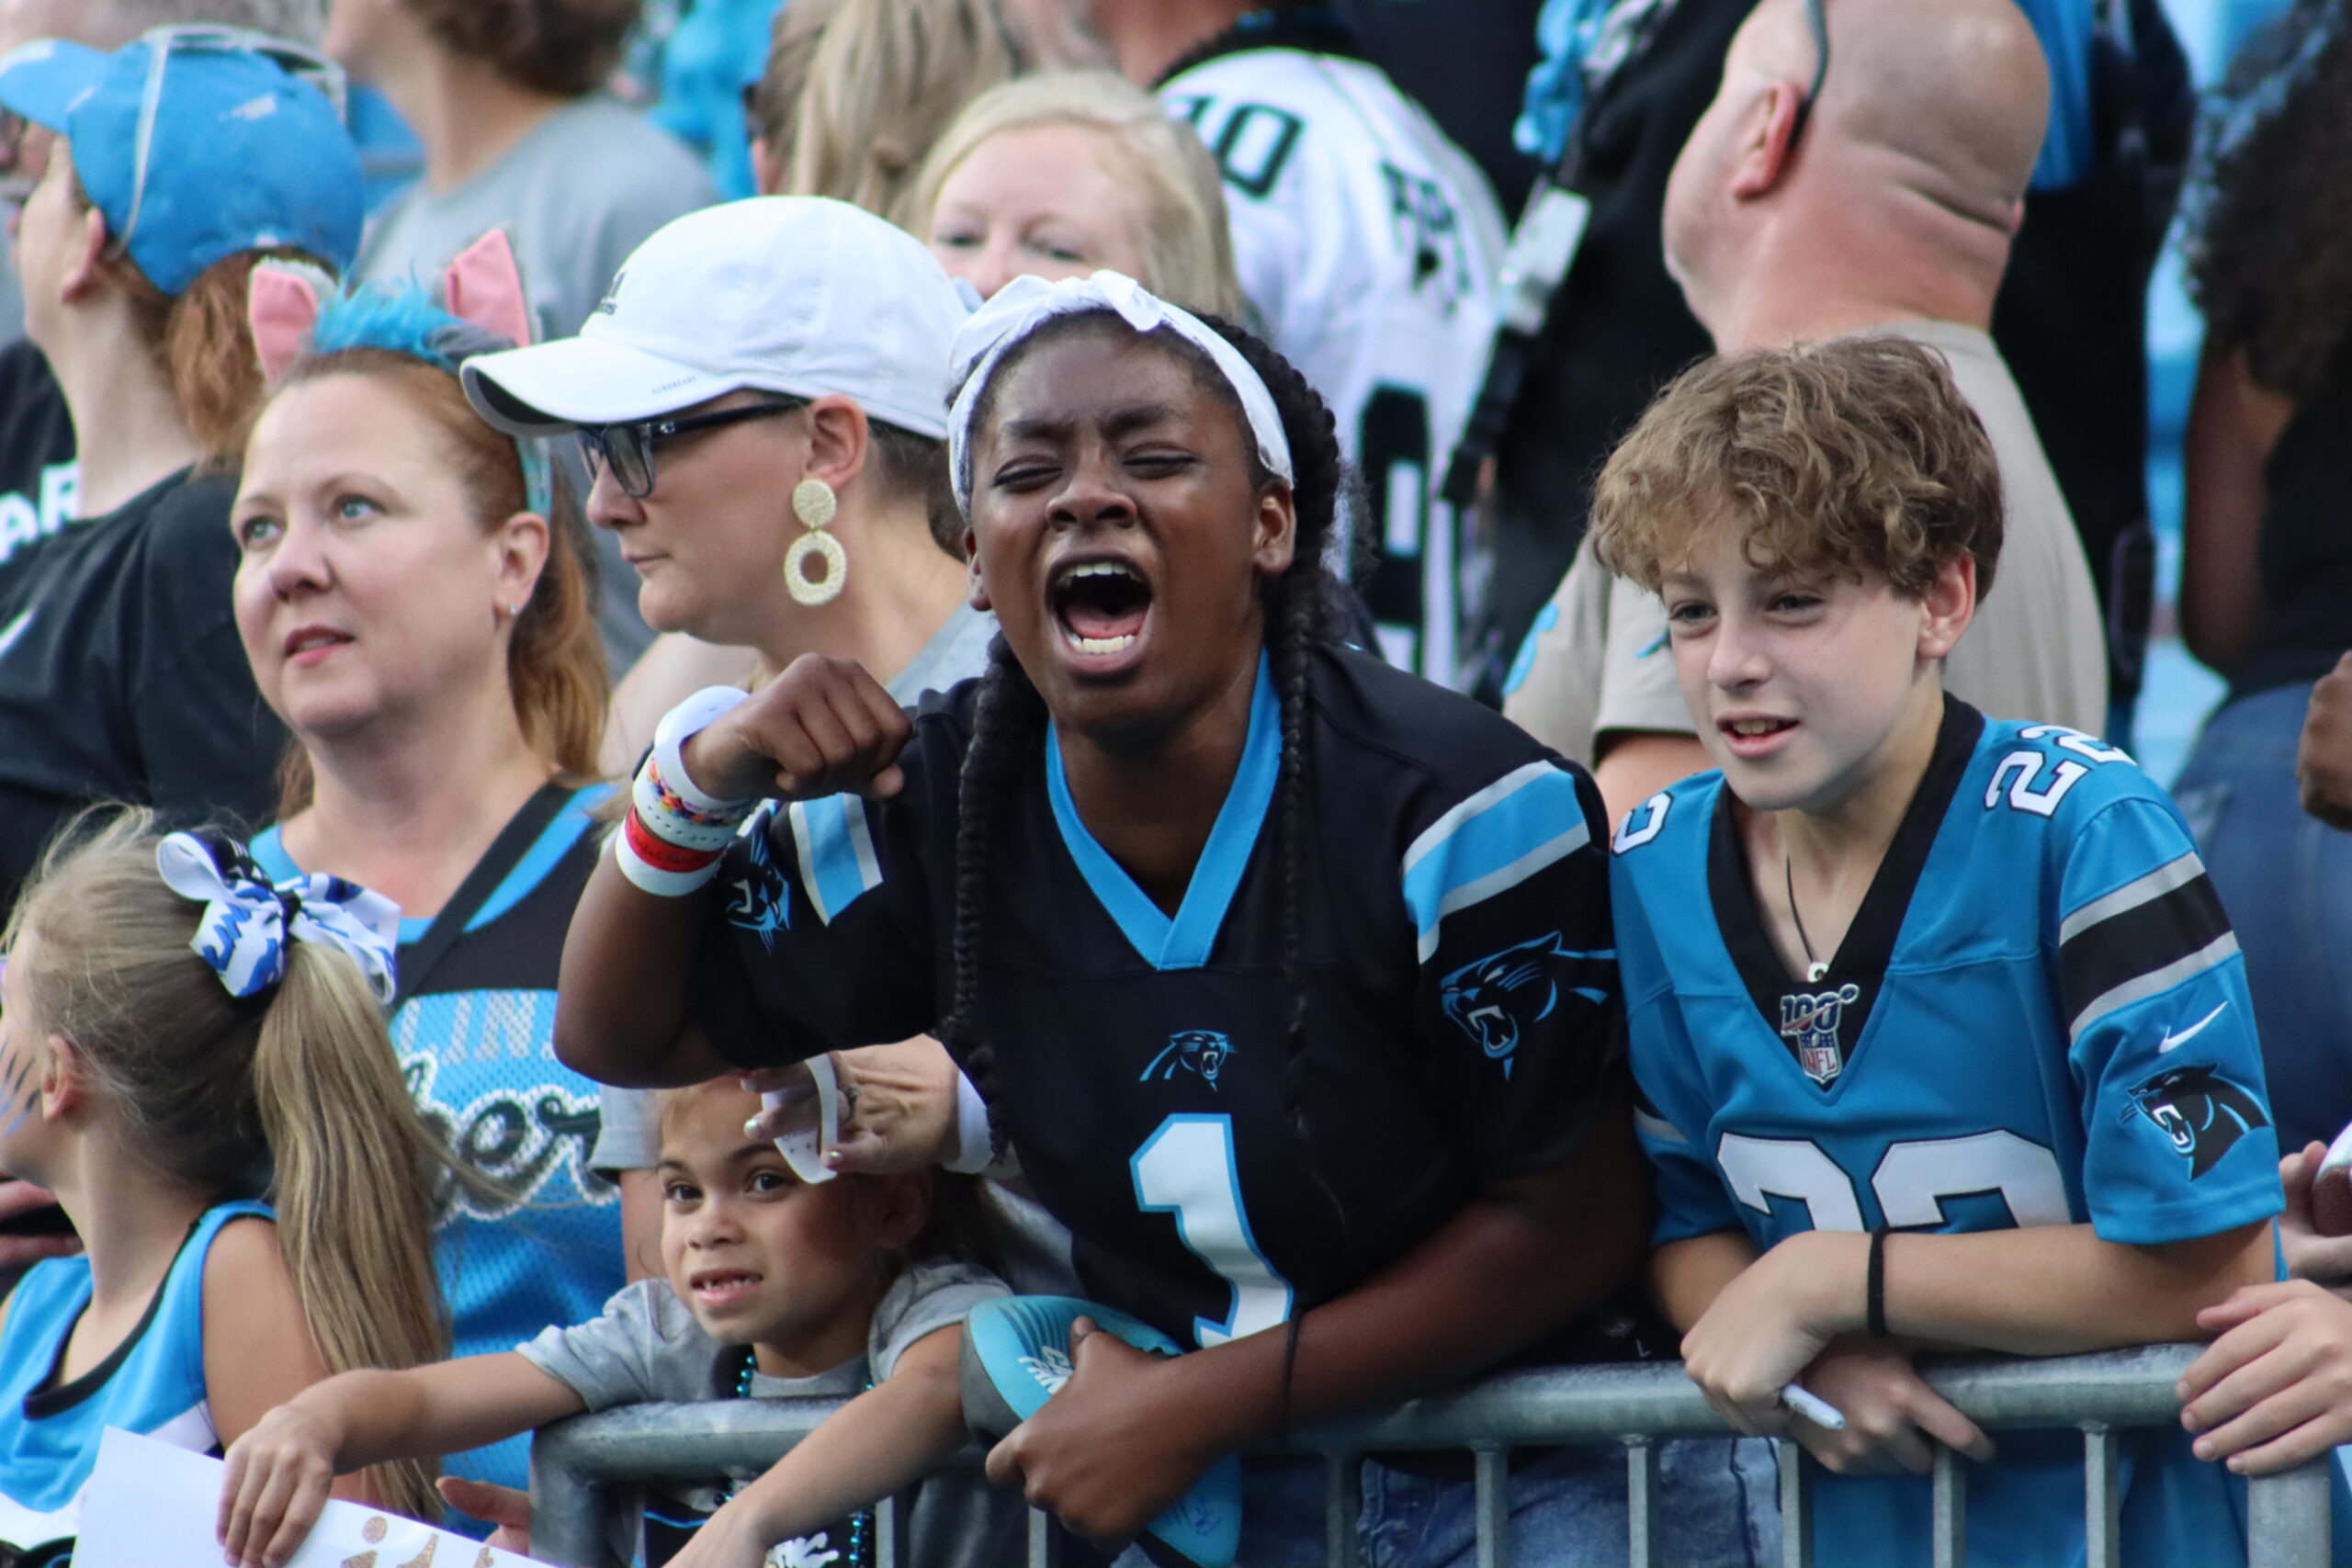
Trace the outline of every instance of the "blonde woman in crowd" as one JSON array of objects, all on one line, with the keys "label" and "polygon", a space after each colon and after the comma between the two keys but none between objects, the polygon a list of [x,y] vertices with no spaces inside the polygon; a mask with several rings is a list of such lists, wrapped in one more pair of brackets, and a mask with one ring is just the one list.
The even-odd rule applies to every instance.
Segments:
[{"label": "blonde woman in crowd", "polygon": [[951,275],[969,280],[985,299],[1019,275],[1054,280],[1107,269],[1131,276],[1157,296],[1238,321],[1243,309],[1219,169],[1195,132],[1144,91],[1108,72],[1070,72],[1023,78],[997,86],[970,103],[932,148],[913,187],[914,227]]}]

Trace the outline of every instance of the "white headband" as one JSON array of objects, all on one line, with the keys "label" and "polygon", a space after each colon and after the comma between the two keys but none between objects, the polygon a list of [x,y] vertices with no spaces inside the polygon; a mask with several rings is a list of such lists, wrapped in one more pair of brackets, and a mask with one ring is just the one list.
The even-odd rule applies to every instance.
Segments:
[{"label": "white headband", "polygon": [[969,517],[972,493],[971,454],[972,425],[982,392],[1011,349],[1057,316],[1107,310],[1141,334],[1166,327],[1206,355],[1235,392],[1253,434],[1261,463],[1287,483],[1294,479],[1291,453],[1275,402],[1263,380],[1229,342],[1188,312],[1150,294],[1133,279],[1113,271],[1098,271],[1089,277],[1048,282],[1027,276],[1007,284],[967,320],[955,337],[951,356],[952,382],[958,388],[948,415],[951,470],[958,507]]}]

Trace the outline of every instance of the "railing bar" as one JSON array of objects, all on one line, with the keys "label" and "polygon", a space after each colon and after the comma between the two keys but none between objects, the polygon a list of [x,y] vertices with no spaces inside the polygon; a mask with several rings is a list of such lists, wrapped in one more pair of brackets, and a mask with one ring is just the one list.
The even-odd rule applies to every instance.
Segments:
[{"label": "railing bar", "polygon": [[1778,1467],[1781,1525],[1781,1568],[1812,1568],[1814,1553],[1814,1522],[1810,1508],[1810,1487],[1806,1474],[1807,1458],[1802,1445],[1789,1438],[1774,1439]]},{"label": "railing bar", "polygon": [[529,1485],[530,1523],[537,1556],[541,1561],[565,1568],[606,1568],[608,1558],[605,1523],[608,1489],[605,1483],[556,1461],[547,1439],[535,1439]]},{"label": "railing bar", "polygon": [[1029,1513],[1026,1559],[1027,1568],[1061,1568],[1063,1552],[1060,1535],[1052,1515],[1044,1510],[1033,1508]]},{"label": "railing bar", "polygon": [[1474,1451],[1476,1500],[1476,1568],[1508,1568],[1510,1523],[1508,1499],[1508,1450],[1482,1447]]},{"label": "railing bar", "polygon": [[1658,1504],[1657,1446],[1652,1439],[1636,1438],[1625,1441],[1628,1480],[1629,1568],[1658,1568],[1661,1545],[1658,1536]]},{"label": "railing bar", "polygon": [[[1295,1431],[1289,1452],[1339,1457],[1327,1470],[1327,1531],[1332,1563],[1357,1568],[1362,1454],[1388,1448],[1511,1450],[1539,1445],[1614,1442],[1628,1446],[1629,1560],[1661,1556],[1662,1511],[1656,1499],[1660,1444],[1678,1436],[1720,1434],[1723,1426],[1678,1366],[1657,1365],[1517,1371],[1414,1399],[1372,1417]],[[533,1515],[542,1558],[568,1568],[607,1568],[603,1513],[626,1503],[637,1483],[699,1480],[772,1462],[839,1408],[837,1400],[784,1399],[632,1406],[555,1424],[534,1439]],[[2086,1431],[2086,1544],[2093,1568],[2120,1561],[2118,1430],[2166,1426],[2178,1417],[2175,1384],[2199,1348],[2166,1345],[2023,1362],[1990,1357],[1929,1358],[1919,1368],[1931,1387],[1986,1430],[2073,1426]],[[2256,1563],[2295,1563],[2319,1556],[2300,1543],[2327,1540],[2324,1466],[2311,1475],[2257,1483],[2248,1495],[2248,1547]],[[1786,1518],[1781,1562],[1805,1564],[1814,1550],[1808,1461],[1785,1444],[1776,1451]],[[1947,1459],[1949,1483],[1937,1497],[1955,1532],[1935,1548],[1939,1561],[1965,1557],[1965,1472]],[[1057,1529],[1038,1519],[1032,1528],[1030,1562],[1057,1565],[1069,1551]],[[1492,1460],[1485,1507],[1498,1506],[1509,1464]],[[947,1466],[960,1474],[977,1467],[983,1450],[967,1446]],[[905,1560],[908,1514],[893,1518],[896,1555]],[[1499,1539],[1485,1546],[1482,1561],[1507,1560],[1510,1547]]]},{"label": "railing bar", "polygon": [[2331,1561],[2331,1452],[2306,1464],[2280,1473],[2249,1480],[2247,1511],[2248,1568],[2294,1568]]},{"label": "railing bar", "polygon": [[1962,1568],[1966,1561],[1965,1529],[1966,1479],[1958,1452],[1945,1444],[1934,1443],[1931,1508],[1932,1561],[1935,1568]]},{"label": "railing bar", "polygon": [[1330,1568],[1358,1568],[1358,1521],[1361,1509],[1361,1459],[1355,1455],[1334,1454],[1326,1462],[1326,1508],[1327,1562]]},{"label": "railing bar", "polygon": [[873,1510],[874,1548],[873,1561],[878,1568],[902,1568],[908,1533],[908,1501],[906,1494],[897,1494],[884,1498]]},{"label": "railing bar", "polygon": [[2102,1425],[2087,1424],[2083,1427],[2085,1437],[2086,1521],[2086,1568],[2121,1568],[2118,1455],[2119,1446],[2114,1430]]}]

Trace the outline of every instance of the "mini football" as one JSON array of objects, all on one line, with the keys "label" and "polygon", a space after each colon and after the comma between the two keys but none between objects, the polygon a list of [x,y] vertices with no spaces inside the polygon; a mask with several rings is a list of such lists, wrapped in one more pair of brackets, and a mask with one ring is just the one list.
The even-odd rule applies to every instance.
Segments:
[{"label": "mini football", "polygon": [[2352,1127],[2347,1127],[2332,1142],[2315,1177],[2312,1197],[2313,1223],[2319,1233],[2332,1236],[2352,1235]]},{"label": "mini football", "polygon": [[[1136,1348],[1160,1355],[1182,1354],[1181,1346],[1150,1325],[1112,1309],[1068,1297],[1017,1296],[984,1302],[967,1317],[959,1375],[967,1421],[985,1441],[1000,1440],[1045,1404],[1072,1374],[1069,1346],[1071,1325],[1082,1315]],[[1238,1457],[1229,1455],[1205,1472],[1188,1493],[1149,1524],[1140,1543],[1146,1554],[1161,1568],[1229,1568],[1238,1549],[1241,1479]]]}]

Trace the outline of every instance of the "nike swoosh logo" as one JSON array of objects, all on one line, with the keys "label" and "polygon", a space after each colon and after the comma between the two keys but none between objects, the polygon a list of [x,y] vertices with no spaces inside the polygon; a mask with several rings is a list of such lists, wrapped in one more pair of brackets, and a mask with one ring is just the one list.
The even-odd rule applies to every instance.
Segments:
[{"label": "nike swoosh logo", "polygon": [[4,628],[0,628],[0,655],[5,655],[20,638],[33,618],[34,611],[29,608],[17,616]]},{"label": "nike swoosh logo", "polygon": [[2224,1001],[2194,1024],[2177,1034],[2167,1032],[2156,1047],[2159,1054],[2167,1053],[2183,1044],[2201,1032],[2230,1006],[2229,1001]]}]

